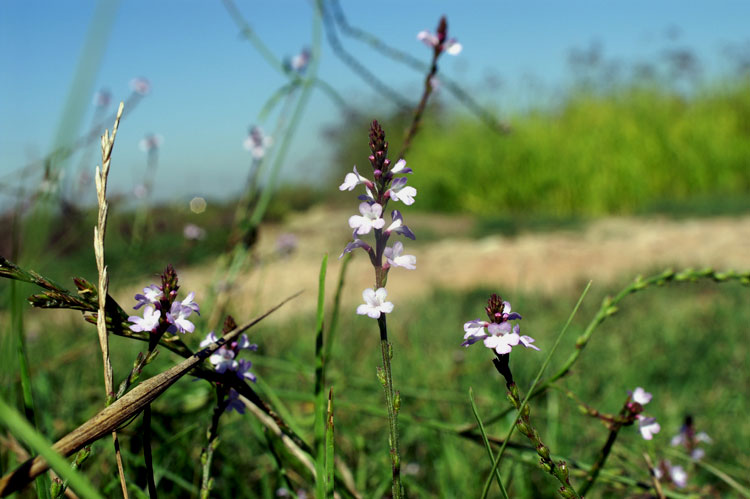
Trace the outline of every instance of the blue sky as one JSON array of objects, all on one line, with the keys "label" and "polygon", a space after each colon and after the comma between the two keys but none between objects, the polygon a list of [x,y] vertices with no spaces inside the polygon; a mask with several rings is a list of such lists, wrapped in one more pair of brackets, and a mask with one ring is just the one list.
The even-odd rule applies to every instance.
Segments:
[{"label": "blue sky", "polygon": [[[128,81],[136,75],[150,79],[153,90],[122,123],[115,148],[110,189],[128,193],[143,176],[147,159],[137,146],[144,133],[155,132],[165,136],[156,180],[163,197],[215,196],[226,192],[235,193],[245,177],[250,155],[241,146],[249,125],[257,122],[260,108],[286,79],[267,64],[240,33],[220,2],[203,0],[127,0],[120,3],[106,42],[103,59],[87,95],[105,86],[117,101],[129,96]],[[488,75],[498,76],[507,83],[494,91],[482,91],[480,101],[503,108],[547,98],[570,80],[565,60],[570,49],[600,41],[607,56],[629,61],[655,59],[669,43],[693,49],[707,65],[708,74],[721,74],[727,67],[720,54],[728,44],[747,43],[750,2],[650,1],[485,1],[453,2],[436,0],[363,2],[340,0],[350,23],[427,62],[430,51],[415,39],[417,31],[434,28],[442,13],[448,16],[450,31],[465,47],[457,58],[443,58],[440,70],[471,90],[479,88]],[[90,1],[55,2],[7,0],[0,4],[0,183],[8,180],[7,174],[50,150],[57,136],[63,110],[96,5]],[[308,0],[236,1],[254,31],[279,58],[291,56],[310,43],[312,6]],[[315,91],[283,173],[284,177],[313,180],[331,161],[320,135],[321,127],[336,123],[340,113],[325,95]],[[377,108],[383,100],[334,56],[324,37],[320,75],[353,104]],[[347,49],[402,94],[416,101],[422,76],[343,36]],[[94,106],[88,106],[79,130],[66,130],[72,137],[82,134],[90,124]],[[547,89],[544,96],[527,84],[531,75]],[[677,42],[669,42],[665,33],[672,27],[680,28]],[[70,162],[76,171],[80,157]],[[92,169],[98,155],[91,155]]]}]

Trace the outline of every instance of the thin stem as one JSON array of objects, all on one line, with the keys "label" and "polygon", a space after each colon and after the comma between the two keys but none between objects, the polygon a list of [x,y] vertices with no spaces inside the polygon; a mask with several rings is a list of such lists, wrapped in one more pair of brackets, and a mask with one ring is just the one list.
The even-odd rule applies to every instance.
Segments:
[{"label": "thin stem", "polygon": [[432,80],[437,72],[437,61],[441,52],[435,49],[429,73],[425,77],[423,94],[416,109],[409,129],[406,134],[401,150],[397,156],[399,159],[404,158],[411,145],[411,142],[418,130],[428,100],[433,90]]},{"label": "thin stem", "polygon": [[599,474],[610,453],[611,449],[617,438],[621,425],[615,424],[613,428],[612,428],[604,445],[597,455],[597,459],[590,469],[586,481],[581,488],[579,492],[581,496],[585,496],[588,491],[593,485]]},{"label": "thin stem", "polygon": [[154,473],[151,446],[151,405],[149,404],[144,408],[143,417],[143,443],[144,461],[146,469],[148,491],[150,499],[157,499],[157,493],[154,478]]},{"label": "thin stem", "polygon": [[213,480],[210,473],[213,455],[215,450],[219,443],[218,434],[218,426],[220,417],[226,408],[227,403],[225,390],[221,389],[217,389],[217,404],[214,409],[211,421],[207,433],[207,444],[201,455],[202,472],[201,493],[201,499],[208,499],[213,485]]},{"label": "thin stem", "polygon": [[403,491],[401,483],[400,468],[400,459],[398,439],[398,428],[397,417],[400,404],[400,400],[398,394],[394,397],[391,367],[392,347],[388,341],[386,319],[385,314],[381,314],[378,320],[381,342],[381,350],[383,361],[383,365],[381,382],[385,391],[386,403],[388,411],[389,429],[389,441],[393,483],[392,490],[393,497],[397,499],[403,497]]}]

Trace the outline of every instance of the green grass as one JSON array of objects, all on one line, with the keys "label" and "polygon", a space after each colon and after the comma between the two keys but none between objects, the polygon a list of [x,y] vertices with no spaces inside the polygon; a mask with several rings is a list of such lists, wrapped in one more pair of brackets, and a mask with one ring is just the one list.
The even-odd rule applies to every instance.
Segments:
[{"label": "green grass", "polygon": [[[747,193],[750,188],[750,140],[750,80],[738,80],[710,85],[689,98],[656,86],[624,85],[599,94],[575,93],[561,97],[558,106],[509,116],[512,132],[506,136],[499,136],[471,117],[457,116],[432,108],[407,159],[414,172],[409,181],[419,189],[417,209],[433,212],[466,212],[490,218],[533,214],[560,217],[663,212],[685,214],[748,211]],[[348,125],[339,141],[337,180],[355,163],[367,172],[366,158],[361,154],[363,129]],[[403,117],[381,117],[391,139],[391,151],[397,151]],[[696,197],[705,200],[701,206],[691,202]]]},{"label": "green grass", "polygon": [[[629,390],[641,385],[655,395],[647,410],[663,424],[653,451],[657,459],[688,413],[695,417],[696,426],[714,437],[714,444],[706,447],[708,462],[740,479],[750,460],[745,444],[750,438],[750,402],[746,396],[750,353],[747,345],[748,289],[736,284],[682,284],[646,290],[623,300],[620,313],[604,322],[563,384],[591,406],[605,412],[617,412]],[[475,497],[481,489],[490,467],[484,446],[435,428],[440,424],[455,427],[475,422],[467,393],[471,386],[483,421],[507,407],[504,384],[492,366],[490,353],[480,344],[461,349],[463,321],[480,317],[488,294],[498,289],[464,293],[436,290],[432,296],[412,306],[399,305],[389,319],[394,351],[394,384],[402,392],[401,443],[405,487],[412,497]],[[370,495],[390,487],[386,416],[375,368],[379,363],[379,339],[375,322],[344,309],[327,371],[327,384],[334,387],[336,402],[336,455],[350,468],[358,488]],[[101,404],[101,374],[98,359],[95,327],[82,322],[77,312],[69,312],[55,321],[54,331],[43,327],[28,345],[41,429],[53,440],[93,414]],[[153,442],[157,484],[164,497],[195,493],[200,471],[198,460],[214,397],[206,384],[185,379],[166,392],[153,406]],[[281,326],[260,326],[251,336],[261,347],[252,357],[262,382],[256,386],[266,399],[264,386],[272,388],[305,437],[312,443],[314,422],[315,316],[301,316]],[[270,497],[283,482],[260,425],[254,417],[233,414],[222,418],[219,446],[214,457],[214,497]],[[573,402],[557,393],[531,401],[531,417],[554,454],[590,464],[608,431],[579,413]],[[513,350],[511,365],[518,385],[524,393],[578,297],[575,293],[563,296],[505,295],[523,315],[522,331],[536,338],[543,351]],[[553,497],[555,482],[531,462],[514,471],[509,485],[510,460],[520,456],[511,449],[501,469],[510,497]],[[82,470],[105,494],[117,492],[117,481],[110,441],[99,442]],[[623,429],[609,464],[627,468],[632,477],[647,480],[639,453],[647,448],[634,427]],[[135,486],[146,487],[139,435],[140,418],[120,432],[128,478]],[[552,372],[568,357],[577,336],[593,316],[606,290],[593,288],[551,363]],[[111,350],[117,380],[127,371],[140,345],[113,337]],[[271,437],[293,483],[302,476],[310,493],[315,481],[289,457],[288,452]],[[705,471],[691,470],[691,484],[716,484],[721,495],[731,495],[730,490]],[[147,370],[152,374],[177,361],[164,351]],[[502,436],[507,431],[509,419],[486,425],[489,435]],[[587,497],[622,495],[602,482]],[[0,461],[5,471],[14,463],[11,453],[1,450]],[[196,346],[202,333],[187,339]],[[526,443],[518,434],[514,441]]]}]

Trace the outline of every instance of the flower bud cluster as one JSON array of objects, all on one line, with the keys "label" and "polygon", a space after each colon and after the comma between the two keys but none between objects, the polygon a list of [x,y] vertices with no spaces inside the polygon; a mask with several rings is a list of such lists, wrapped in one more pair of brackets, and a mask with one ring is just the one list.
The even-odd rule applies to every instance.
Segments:
[{"label": "flower bud cluster", "polygon": [[[345,248],[341,256],[359,248],[367,251],[376,273],[376,288],[369,288],[363,291],[364,304],[358,306],[357,313],[378,319],[382,313],[390,313],[393,309],[393,303],[386,301],[387,293],[385,287],[388,272],[391,267],[401,267],[412,270],[416,268],[416,256],[404,254],[404,245],[399,240],[391,246],[386,246],[391,234],[399,234],[414,240],[415,236],[404,223],[402,214],[397,210],[391,211],[391,223],[387,227],[383,214],[390,199],[408,205],[413,204],[418,191],[413,187],[407,185],[407,178],[402,176],[413,172],[402,158],[394,164],[387,158],[388,144],[385,140],[385,134],[377,121],[373,121],[370,131],[370,146],[371,154],[368,158],[373,170],[372,179],[359,174],[355,165],[352,172],[346,175],[344,181],[338,188],[342,191],[353,191],[359,184],[364,186],[365,194],[360,195],[359,215],[354,215],[349,218],[349,225],[353,230],[353,239]],[[359,237],[374,233],[374,246],[369,244]]]},{"label": "flower bud cluster", "polygon": [[152,284],[143,289],[143,294],[135,294],[137,303],[134,309],[143,308],[143,317],[132,315],[128,319],[132,324],[128,327],[135,332],[148,332],[160,335],[166,332],[192,333],[196,326],[187,318],[194,312],[199,315],[199,305],[194,300],[195,293],[191,292],[181,301],[177,301],[177,292],[179,288],[177,275],[173,267],[168,265],[161,277],[161,286]]},{"label": "flower bud cluster", "polygon": [[527,348],[539,350],[534,344],[535,340],[531,336],[520,335],[520,327],[518,323],[512,325],[510,321],[521,320],[522,316],[515,312],[511,312],[511,305],[508,301],[504,301],[496,294],[492,294],[488,301],[488,306],[484,308],[490,321],[484,321],[480,319],[475,319],[464,323],[464,342],[460,345],[468,346],[482,340],[485,346],[495,351],[498,356],[510,353],[513,347],[520,344]]}]

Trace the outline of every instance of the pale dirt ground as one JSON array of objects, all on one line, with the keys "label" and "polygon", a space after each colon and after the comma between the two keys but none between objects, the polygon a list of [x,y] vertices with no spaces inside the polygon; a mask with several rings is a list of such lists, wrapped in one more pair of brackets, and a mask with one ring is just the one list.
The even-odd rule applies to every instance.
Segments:
[{"label": "pale dirt ground", "polygon": [[[472,221],[469,217],[410,214],[406,209],[405,219],[419,239],[420,232],[432,234],[431,241],[419,245],[405,239],[406,252],[417,256],[417,270],[393,269],[388,280],[389,299],[398,305],[418,300],[428,295],[436,288],[463,290],[484,286],[508,297],[519,291],[549,293],[579,291],[590,278],[598,286],[615,282],[625,284],[639,273],[644,274],[670,267],[678,269],[688,267],[744,270],[750,268],[750,216],[675,220],[659,218],[609,218],[591,222],[578,229],[523,234],[512,237],[493,235],[478,239],[471,239]],[[332,299],[340,265],[338,258],[350,235],[346,220],[352,211],[317,207],[309,211],[291,216],[282,226],[269,226],[262,230],[258,248],[260,257],[256,268],[240,277],[234,294],[238,321],[246,320],[301,289],[305,290],[304,294],[275,314],[274,320],[282,320],[292,314],[315,310],[318,273],[322,256],[328,252],[327,303]],[[373,272],[363,251],[357,249],[358,254],[350,266],[344,292],[343,307],[351,309],[361,302],[361,291],[374,283]],[[213,266],[179,269],[184,290],[198,289],[198,299],[214,277]],[[283,233],[292,233],[299,239],[298,251],[286,258],[274,257],[276,238]],[[135,288],[116,293],[123,303],[131,301]]]}]

